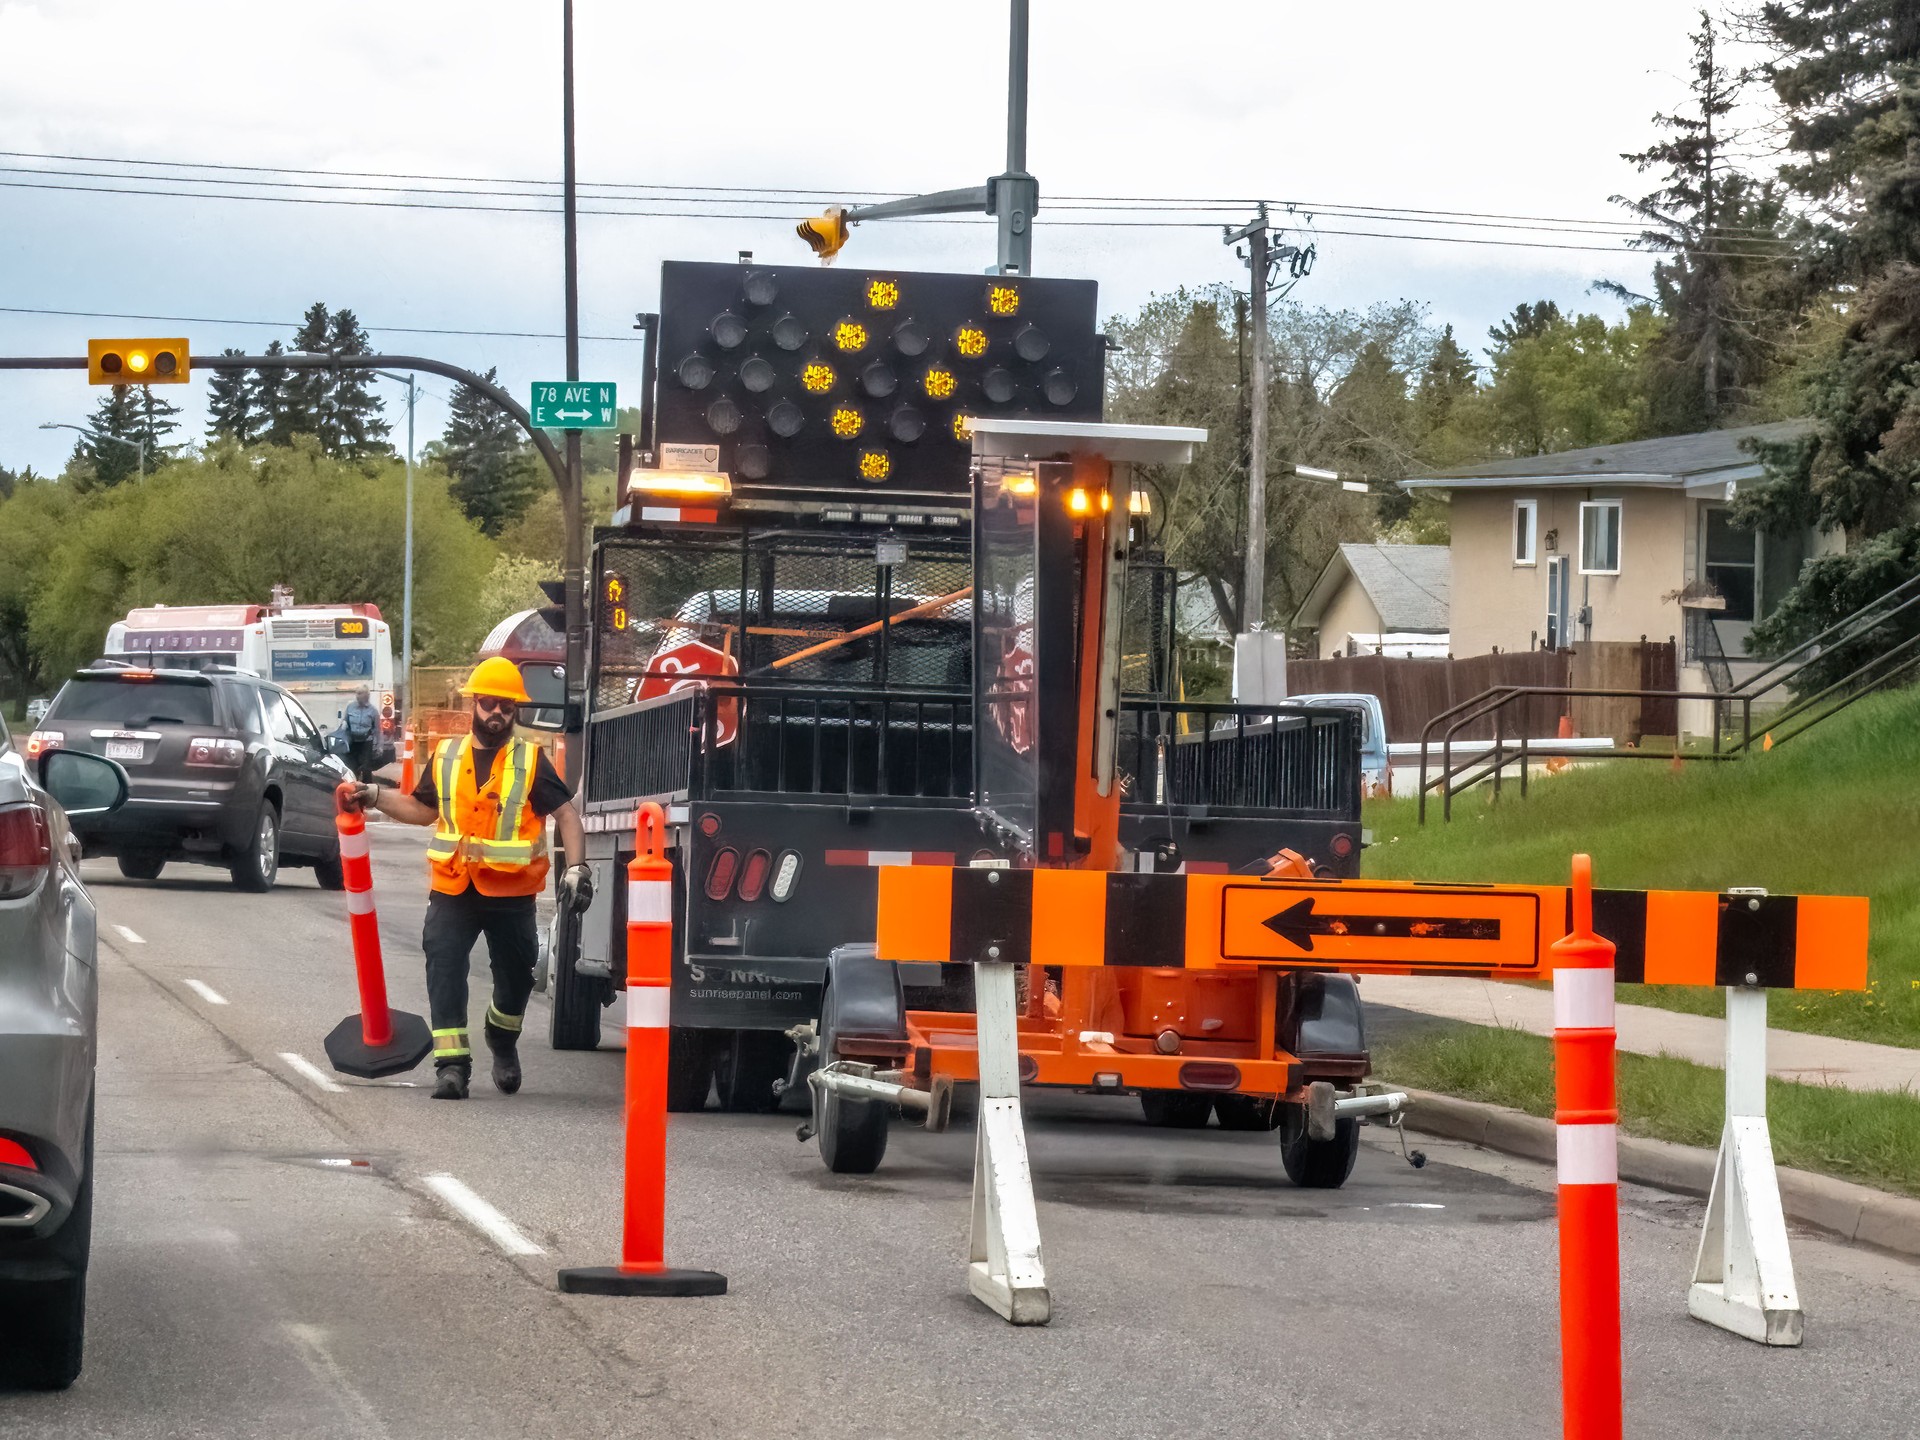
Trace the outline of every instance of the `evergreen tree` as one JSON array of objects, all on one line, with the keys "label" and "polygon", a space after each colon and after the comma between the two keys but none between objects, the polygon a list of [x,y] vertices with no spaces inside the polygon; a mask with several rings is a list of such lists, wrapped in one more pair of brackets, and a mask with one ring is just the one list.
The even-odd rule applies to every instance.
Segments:
[{"label": "evergreen tree", "polygon": [[[255,442],[282,445],[289,444],[293,430],[289,422],[286,388],[290,372],[276,368],[255,370],[251,377],[249,400],[253,421],[251,440]],[[285,354],[285,347],[276,339],[268,344],[264,353],[270,357]]]},{"label": "evergreen tree", "polygon": [[1505,322],[1490,328],[1488,333],[1496,348],[1510,347],[1518,341],[1540,337],[1562,322],[1563,318],[1557,304],[1551,300],[1542,300],[1534,303],[1521,302]]},{"label": "evergreen tree", "polygon": [[[260,418],[255,408],[255,392],[245,371],[235,370],[212,371],[208,392],[208,438],[227,438],[243,444],[251,444],[256,437]],[[240,349],[227,348],[222,353],[229,357],[244,354]]]},{"label": "evergreen tree", "polygon": [[[88,424],[88,432],[77,442],[69,468],[75,490],[82,492],[111,488],[135,477],[141,470],[142,457],[136,443],[145,438],[141,403],[135,396],[133,386],[115,385],[98,402]],[[147,456],[149,470],[154,456]]]},{"label": "evergreen tree", "polygon": [[[329,453],[348,458],[392,453],[385,439],[391,428],[381,416],[385,402],[371,390],[373,375],[365,370],[345,370],[329,374],[329,406],[321,434],[323,446]],[[327,348],[335,356],[355,357],[373,354],[368,335],[351,310],[343,309],[333,314]]]},{"label": "evergreen tree", "polygon": [[[1667,323],[1645,352],[1651,428],[1660,433],[1677,433],[1715,426],[1763,377],[1770,342],[1791,323],[1780,281],[1785,242],[1780,234],[1782,198],[1771,185],[1758,184],[1732,167],[1727,152],[1738,137],[1728,126],[1746,77],[1728,71],[1718,60],[1716,23],[1704,10],[1693,36],[1692,106],[1685,112],[1653,117],[1666,136],[1643,152],[1623,156],[1643,172],[1660,170],[1662,185],[1638,200],[1612,196],[1648,227],[1630,244],[1666,254],[1653,268],[1654,299]],[[1611,281],[1599,287],[1631,301],[1645,300]]]},{"label": "evergreen tree", "polygon": [[155,394],[151,386],[137,386],[139,394],[135,397],[136,419],[135,439],[144,441],[146,448],[146,468],[150,473],[163,456],[166,436],[178,429],[177,417],[180,413],[180,407]]},{"label": "evergreen tree", "polygon": [[[540,478],[515,423],[482,392],[463,384],[453,394],[448,424],[441,441],[440,455],[453,479],[448,491],[465,512],[490,537],[497,536],[503,527],[524,513],[540,490]],[[484,378],[493,382],[496,372],[490,368]]]},{"label": "evergreen tree", "polygon": [[[304,369],[285,372],[280,429],[284,435],[304,434],[320,437],[329,430],[330,375],[323,369]],[[293,353],[320,355],[329,353],[331,330],[329,310],[323,302],[315,302],[305,313],[302,323],[288,347]]]},{"label": "evergreen tree", "polygon": [[1846,327],[1835,350],[1807,379],[1814,429],[1800,442],[1760,447],[1767,479],[1741,493],[1743,519],[1769,528],[1809,524],[1845,531],[1847,551],[1810,562],[1780,609],[1755,629],[1755,645],[1779,647],[1805,637],[1897,582],[1920,572],[1920,311],[1920,27],[1910,0],[1801,0],[1766,5],[1757,18],[1777,53],[1768,73],[1787,114],[1789,147],[1797,158],[1782,173],[1820,219],[1818,277],[1846,285]]},{"label": "evergreen tree", "polygon": [[1444,327],[1422,372],[1415,393],[1415,403],[1422,430],[1429,436],[1451,422],[1457,405],[1476,391],[1477,369],[1467,352],[1455,340],[1452,325]]}]

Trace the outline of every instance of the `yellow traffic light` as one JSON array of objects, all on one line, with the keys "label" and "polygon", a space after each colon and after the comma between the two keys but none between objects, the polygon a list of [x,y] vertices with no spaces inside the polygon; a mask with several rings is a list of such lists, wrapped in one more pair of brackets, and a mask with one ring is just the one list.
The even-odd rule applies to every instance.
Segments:
[{"label": "yellow traffic light", "polygon": [[846,244],[850,234],[845,207],[831,206],[817,216],[802,222],[796,226],[796,232],[823,261],[830,262]]},{"label": "yellow traffic light", "polygon": [[189,380],[190,362],[189,341],[185,338],[142,338],[138,339],[91,339],[88,343],[88,382],[94,385],[153,384],[185,383]]}]

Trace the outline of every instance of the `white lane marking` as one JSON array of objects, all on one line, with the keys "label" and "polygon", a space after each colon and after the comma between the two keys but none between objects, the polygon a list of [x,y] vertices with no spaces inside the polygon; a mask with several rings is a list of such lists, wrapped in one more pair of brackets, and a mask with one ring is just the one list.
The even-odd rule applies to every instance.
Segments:
[{"label": "white lane marking", "polygon": [[424,1183],[462,1217],[509,1255],[526,1256],[544,1254],[543,1249],[528,1238],[506,1217],[452,1175],[443,1173],[424,1176]]},{"label": "white lane marking", "polygon": [[146,943],[143,937],[124,925],[115,924],[113,928],[127,941],[134,944],[142,944]]},{"label": "white lane marking", "polygon": [[323,1091],[330,1093],[345,1093],[346,1088],[334,1080],[305,1058],[293,1052],[279,1052],[279,1057],[288,1067]]},{"label": "white lane marking", "polygon": [[226,998],[200,980],[189,977],[182,981],[209,1004],[218,1005],[225,1005],[229,1003]]},{"label": "white lane marking", "polygon": [[329,1332],[321,1326],[283,1321],[284,1332],[294,1341],[303,1362],[315,1377],[332,1390],[332,1397],[356,1434],[385,1440],[392,1434],[364,1393],[354,1385],[346,1370],[330,1350]]}]

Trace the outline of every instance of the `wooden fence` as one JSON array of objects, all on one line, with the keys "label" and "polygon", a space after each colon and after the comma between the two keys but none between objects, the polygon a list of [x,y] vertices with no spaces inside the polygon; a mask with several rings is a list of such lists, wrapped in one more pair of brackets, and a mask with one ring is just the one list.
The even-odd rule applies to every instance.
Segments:
[{"label": "wooden fence", "polygon": [[[1677,671],[1674,643],[1668,642],[1590,642],[1562,651],[1535,650],[1443,659],[1397,658],[1374,655],[1288,661],[1288,688],[1292,694],[1355,692],[1377,695],[1382,703],[1390,742],[1417,742],[1429,719],[1498,685],[1636,689],[1674,689]],[[1642,736],[1675,734],[1675,701],[1578,699],[1569,703],[1553,697],[1535,697],[1507,708],[1501,725],[1507,738],[1556,736],[1561,713],[1570,713],[1576,735],[1612,737],[1616,743],[1638,743]],[[1464,727],[1456,738],[1492,739],[1495,728],[1492,718]]]}]

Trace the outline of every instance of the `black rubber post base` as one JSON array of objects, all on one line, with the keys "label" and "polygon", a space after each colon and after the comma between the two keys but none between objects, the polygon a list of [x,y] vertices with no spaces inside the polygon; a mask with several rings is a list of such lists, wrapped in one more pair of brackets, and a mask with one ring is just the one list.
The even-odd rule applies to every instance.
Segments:
[{"label": "black rubber post base", "polygon": [[562,1269],[558,1273],[558,1290],[563,1293],[626,1296],[683,1297],[723,1295],[727,1292],[727,1278],[722,1274],[704,1270],[668,1269],[644,1272],[627,1271],[613,1266]]},{"label": "black rubber post base", "polygon": [[375,1079],[406,1072],[418,1066],[432,1051],[432,1035],[427,1022],[419,1015],[390,1009],[392,1039],[385,1046],[371,1047],[364,1042],[361,1018],[357,1013],[344,1018],[324,1040],[324,1049],[333,1067],[339,1072],[360,1078]]}]

